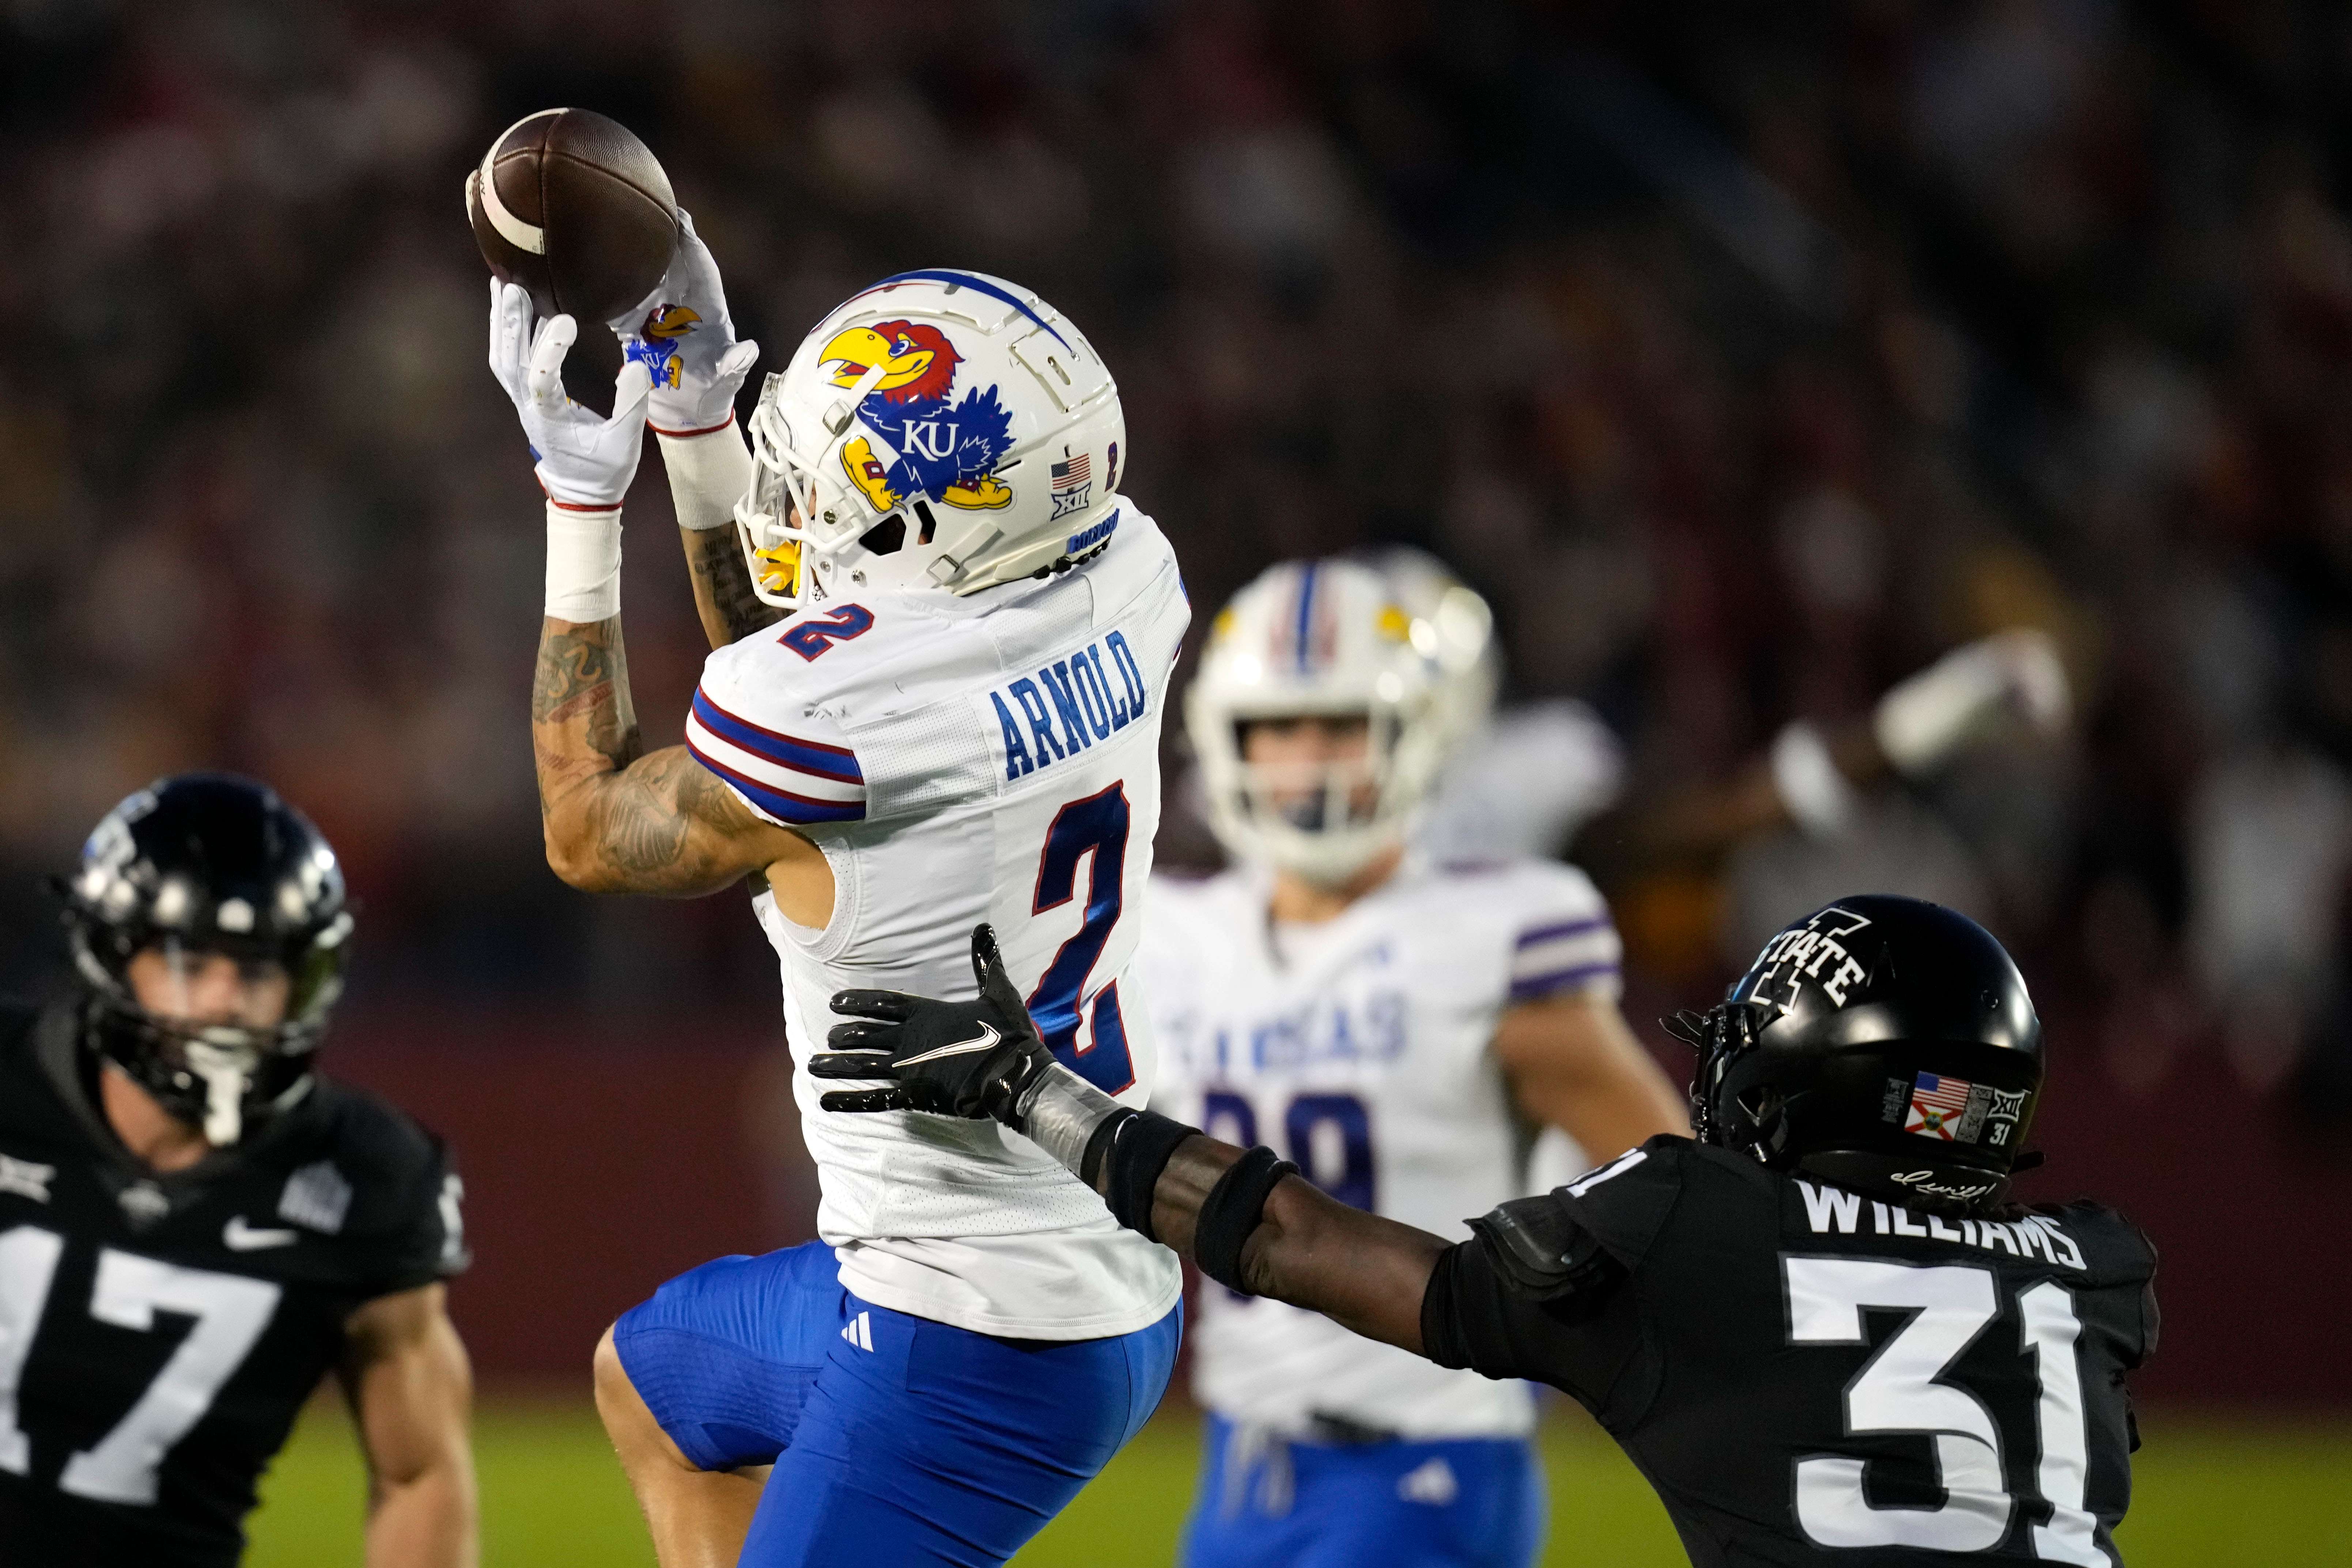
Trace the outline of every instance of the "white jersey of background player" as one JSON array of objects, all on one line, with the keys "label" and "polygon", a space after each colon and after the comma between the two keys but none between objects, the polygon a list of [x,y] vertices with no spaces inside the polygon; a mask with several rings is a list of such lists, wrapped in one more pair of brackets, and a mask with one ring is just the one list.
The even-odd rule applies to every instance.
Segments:
[{"label": "white jersey of background player", "polygon": [[[1207,882],[1155,881],[1144,954],[1163,1067],[1154,1107],[1242,1144],[1270,1143],[1334,1196],[1442,1235],[1467,1235],[1465,1218],[1521,1192],[1528,1132],[1544,1122],[1565,1125],[1598,1157],[1685,1124],[1677,1096],[1617,1016],[1619,943],[1601,898],[1580,871],[1533,859],[1460,868],[1403,852],[1405,831],[1451,747],[1482,717],[1485,606],[1458,586],[1416,616],[1370,567],[1339,559],[1282,564],[1255,580],[1218,616],[1186,705],[1216,832],[1237,863]],[[1535,1413],[1526,1388],[1433,1366],[1277,1301],[1237,1299],[1206,1285],[1194,1328],[1195,1390],[1214,1418],[1185,1561],[1212,1564],[1395,1560],[1523,1564],[1538,1546],[1542,1494],[1527,1438]]]},{"label": "white jersey of background player", "polygon": [[[619,324],[630,361],[610,421],[563,402],[559,374],[569,319],[533,330],[520,290],[494,291],[492,360],[523,414],[550,497],[550,598],[533,715],[551,859],[571,882],[597,891],[705,892],[754,876],[760,918],[781,959],[788,1034],[799,1061],[824,1045],[834,993],[864,987],[950,995],[965,987],[973,926],[990,921],[1032,1012],[1066,1061],[1106,1091],[1141,1102],[1153,1082],[1146,1006],[1129,969],[1160,805],[1158,740],[1166,685],[1190,615],[1171,549],[1118,489],[1126,441],[1116,384],[1078,329],[1031,293],[985,275],[940,268],[887,277],[829,313],[761,393],[746,455],[731,399],[756,348],[734,343],[714,265],[690,229],[662,294]],[[820,1116],[803,1069],[794,1085],[821,1181],[820,1244],[693,1270],[621,1318],[599,1355],[598,1396],[666,1560],[752,1563],[1006,1558],[1102,1464],[1156,1404],[1175,1355],[1181,1272],[1172,1254],[1117,1226],[1098,1198],[1034,1146],[987,1124],[908,1113]],[[709,659],[680,748],[634,755],[617,614],[618,509],[648,403],[664,444],[707,623],[738,638]],[[788,619],[714,614],[717,576],[727,569]],[[728,496],[743,555],[710,550],[692,530],[726,521]],[[862,1479],[877,1467],[904,1479],[878,1490]],[[737,1472],[774,1461],[763,1490]]]}]

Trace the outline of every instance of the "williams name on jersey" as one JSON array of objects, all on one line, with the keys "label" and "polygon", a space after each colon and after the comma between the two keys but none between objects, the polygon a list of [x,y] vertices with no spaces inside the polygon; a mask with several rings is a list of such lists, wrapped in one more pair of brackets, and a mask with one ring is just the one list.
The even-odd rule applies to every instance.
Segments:
[{"label": "williams name on jersey", "polygon": [[73,1011],[0,1005],[0,1563],[232,1564],[239,1558],[257,1479],[308,1398],[344,1352],[346,1319],[364,1301],[451,1276],[466,1266],[458,1186],[438,1143],[400,1113],[362,1092],[320,1078],[300,1101],[240,1142],[177,1174],[152,1175],[121,1146],[97,1109]]}]

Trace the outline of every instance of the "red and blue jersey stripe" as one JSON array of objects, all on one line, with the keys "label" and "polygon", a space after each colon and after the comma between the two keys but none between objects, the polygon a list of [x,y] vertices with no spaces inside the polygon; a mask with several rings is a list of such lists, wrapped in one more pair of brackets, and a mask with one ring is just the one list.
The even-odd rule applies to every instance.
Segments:
[{"label": "red and blue jersey stripe", "polygon": [[692,755],[761,813],[780,822],[793,825],[861,821],[866,815],[866,781],[855,752],[846,747],[796,736],[756,723],[727,709],[698,688],[687,724],[687,744]]}]

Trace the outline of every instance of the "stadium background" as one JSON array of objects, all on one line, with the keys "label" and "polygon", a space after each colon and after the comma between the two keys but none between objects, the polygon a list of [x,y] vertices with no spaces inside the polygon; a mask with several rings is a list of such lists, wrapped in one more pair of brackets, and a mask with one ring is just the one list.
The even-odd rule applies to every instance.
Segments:
[{"label": "stadium background", "polygon": [[[1793,716],[1854,716],[1883,685],[1969,635],[2032,622],[2062,639],[2083,699],[2070,744],[1999,753],[1880,807],[1846,844],[1759,841],[1722,866],[1618,885],[1637,1020],[1710,993],[1783,915],[1851,884],[1924,891],[1985,915],[2021,953],[2059,1053],[2040,1194],[2094,1190],[2147,1224],[2165,1253],[2166,1343],[2142,1383],[2150,1443],[2126,1545],[2138,1563],[2344,1561],[2352,1269],[2336,1239],[2352,1197],[2352,1016],[2344,903],[2352,818],[2352,15],[2294,0],[1520,5],[1388,0],[566,4],[8,0],[0,40],[0,966],[13,987],[41,985],[58,948],[41,883],[115,798],[168,768],[226,765],[269,778],[336,840],[365,913],[331,1068],[394,1093],[457,1145],[479,1263],[453,1297],[483,1382],[489,1562],[649,1562],[584,1406],[585,1352],[608,1317],[680,1266],[808,1236],[814,1190],[785,1102],[772,963],[737,896],[675,905],[584,898],[541,862],[523,707],[541,591],[539,509],[513,417],[482,366],[483,273],[457,210],[461,174],[505,123],[551,103],[597,107],[648,138],[725,267],[738,323],[779,359],[827,307],[876,275],[944,261],[1018,277],[1082,322],[1120,377],[1135,447],[1129,488],[1171,532],[1202,607],[1276,558],[1402,539],[1439,550],[1497,606],[1517,697],[1583,696],[1628,737],[1636,789],[1722,771]],[[676,737],[701,650],[656,471],[631,503],[627,628],[649,739]],[[1181,1402],[1032,1553],[1034,1562],[1163,1563],[1191,1461]],[[1555,1563],[1673,1561],[1661,1514],[1570,1412],[1555,1427]],[[259,1520],[257,1562],[353,1561],[358,1473],[331,1409],[309,1419]],[[1198,863],[1206,836],[1175,820],[1162,857]]]}]

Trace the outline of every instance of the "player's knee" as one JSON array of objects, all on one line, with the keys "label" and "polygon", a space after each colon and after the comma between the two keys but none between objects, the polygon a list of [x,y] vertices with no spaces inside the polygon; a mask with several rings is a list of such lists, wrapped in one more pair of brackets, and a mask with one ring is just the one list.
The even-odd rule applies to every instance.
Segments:
[{"label": "player's knee", "polygon": [[600,1338],[593,1356],[593,1380],[596,1405],[608,1435],[625,1458],[634,1452],[667,1448],[675,1456],[677,1452],[632,1382],[618,1353],[613,1327],[608,1327]]}]

